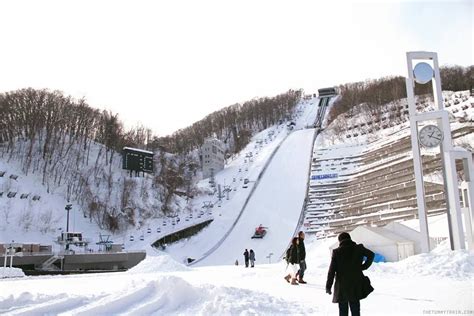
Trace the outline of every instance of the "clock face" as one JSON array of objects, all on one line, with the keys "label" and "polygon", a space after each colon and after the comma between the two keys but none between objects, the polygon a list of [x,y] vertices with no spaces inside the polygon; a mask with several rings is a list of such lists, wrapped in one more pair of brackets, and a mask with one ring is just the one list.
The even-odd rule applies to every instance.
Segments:
[{"label": "clock face", "polygon": [[422,145],[429,148],[435,147],[439,145],[443,139],[443,134],[439,127],[435,125],[427,125],[422,128],[419,132],[419,140]]}]

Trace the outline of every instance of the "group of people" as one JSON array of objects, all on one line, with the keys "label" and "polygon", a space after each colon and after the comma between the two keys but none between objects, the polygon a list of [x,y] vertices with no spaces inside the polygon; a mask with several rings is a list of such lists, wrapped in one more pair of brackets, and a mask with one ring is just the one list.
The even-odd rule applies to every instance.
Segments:
[{"label": "group of people", "polygon": [[307,282],[303,280],[305,270],[307,268],[305,259],[306,257],[306,252],[304,242],[305,234],[303,231],[299,231],[298,236],[291,239],[291,244],[286,253],[286,259],[288,264],[287,269],[287,274],[284,278],[287,282],[293,285],[306,284]]},{"label": "group of people", "polygon": [[[338,235],[339,247],[333,250],[326,283],[326,293],[333,296],[333,303],[337,303],[339,308],[339,315],[347,315],[350,309],[353,316],[360,316],[360,300],[368,296],[374,290],[370,283],[369,277],[364,276],[363,271],[369,268],[373,261],[375,254],[361,244],[357,244],[353,241],[348,233],[344,232]],[[291,244],[286,253],[286,259],[288,263],[287,274],[284,279],[293,285],[306,284],[303,278],[306,267],[306,253],[304,243],[305,233],[300,231],[297,237],[292,238]],[[333,295],[332,288],[335,278],[334,291]]]},{"label": "group of people", "polygon": [[256,260],[255,259],[255,253],[251,248],[249,252],[246,248],[243,254],[244,256],[245,268],[249,267],[249,261],[250,263],[250,267],[252,267],[253,269]]},{"label": "group of people", "polygon": [[[353,241],[348,233],[344,232],[338,235],[339,247],[333,250],[326,283],[326,293],[333,296],[333,303],[338,303],[339,311],[339,315],[348,315],[350,309],[353,316],[360,315],[360,300],[366,297],[373,291],[370,281],[362,272],[369,268],[373,261],[375,254],[361,244],[357,244]],[[306,261],[306,251],[304,242],[305,234],[303,231],[299,231],[298,236],[292,238],[290,246],[286,252],[285,258],[288,264],[286,272],[287,274],[284,278],[287,282],[293,285],[305,284],[307,283],[304,279],[304,274],[307,268]],[[251,248],[249,252],[246,248],[244,254],[245,267],[254,267],[255,259],[255,253]],[[331,289],[334,283],[334,295]],[[237,259],[235,264],[238,265]]]}]

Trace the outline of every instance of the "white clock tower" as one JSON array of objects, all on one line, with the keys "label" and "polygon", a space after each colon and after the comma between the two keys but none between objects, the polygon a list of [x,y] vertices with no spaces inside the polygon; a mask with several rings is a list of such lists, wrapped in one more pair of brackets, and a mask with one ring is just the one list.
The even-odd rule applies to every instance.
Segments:
[{"label": "white clock tower", "polygon": [[[451,247],[454,250],[466,248],[466,238],[469,250],[474,250],[474,234],[472,222],[474,218],[474,175],[472,153],[461,148],[453,148],[448,112],[444,108],[437,54],[433,52],[407,52],[408,77],[406,81],[407,95],[409,110],[416,189],[417,201],[420,224],[420,231],[422,236],[421,245],[422,252],[429,252],[430,248],[423,177],[423,170],[420,145],[427,148],[435,148],[439,146],[443,169],[446,203],[448,210],[448,218]],[[432,81],[435,110],[426,112],[418,112],[415,105],[414,88],[415,84],[425,84]],[[461,186],[462,197],[462,206],[460,198],[456,168],[456,160],[462,160],[465,178]],[[419,129],[421,125],[425,126]]]}]

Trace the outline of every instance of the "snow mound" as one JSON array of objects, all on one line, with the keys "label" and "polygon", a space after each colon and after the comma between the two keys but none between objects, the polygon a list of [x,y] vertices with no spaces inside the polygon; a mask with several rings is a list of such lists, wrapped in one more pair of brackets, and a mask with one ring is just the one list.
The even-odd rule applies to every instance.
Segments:
[{"label": "snow mound", "polygon": [[171,276],[167,276],[144,283],[135,283],[125,291],[110,294],[95,300],[91,300],[87,303],[75,309],[62,311],[66,314],[81,315],[113,315],[117,314],[126,315],[172,315],[176,314],[193,315],[222,315],[291,314],[294,309],[288,302],[265,294],[237,288],[223,287],[217,287],[209,285],[203,286],[194,286],[179,277]]},{"label": "snow mound", "polygon": [[78,308],[67,311],[67,314],[82,315],[113,315],[117,314],[128,315],[150,315],[154,313],[165,314],[181,312],[200,300],[200,291],[195,289],[181,278],[168,276],[158,280],[142,283],[132,283],[127,290],[114,293],[93,301]]},{"label": "snow mound", "polygon": [[25,275],[21,269],[17,268],[6,268],[0,267],[0,279],[3,278],[22,277],[26,276]]},{"label": "snow mound", "polygon": [[0,301],[0,314],[17,315],[17,314],[28,315],[55,315],[64,310],[69,310],[87,303],[90,299],[86,298],[62,293],[57,295],[33,294],[29,292],[24,292],[17,296],[11,295]]},{"label": "snow mound", "polygon": [[158,254],[158,255],[149,252],[146,258],[136,266],[129,270],[128,273],[136,274],[137,273],[142,273],[165,272],[184,271],[188,271],[191,269],[184,265],[174,260],[172,257],[165,253]]},{"label": "snow mound", "polygon": [[223,287],[212,287],[204,291],[207,299],[199,308],[196,312],[201,315],[289,315],[310,313],[315,310],[306,308],[295,303],[290,303],[281,299],[262,293],[249,290],[244,290],[239,288]]},{"label": "snow mound", "polygon": [[408,275],[415,276],[433,276],[443,278],[447,278],[459,280],[464,280],[474,277],[474,255],[465,250],[452,251],[446,241],[429,253],[421,254],[413,256],[401,261],[392,263],[384,263],[374,264],[370,270],[376,272]]},{"label": "snow mound", "polygon": [[[24,292],[17,296],[11,295],[5,297],[4,299],[0,300],[0,313],[3,313],[11,310],[15,308],[15,306],[26,306],[31,303],[36,301],[37,299],[34,295],[28,292]],[[40,294],[39,297],[45,298],[48,296]]]}]

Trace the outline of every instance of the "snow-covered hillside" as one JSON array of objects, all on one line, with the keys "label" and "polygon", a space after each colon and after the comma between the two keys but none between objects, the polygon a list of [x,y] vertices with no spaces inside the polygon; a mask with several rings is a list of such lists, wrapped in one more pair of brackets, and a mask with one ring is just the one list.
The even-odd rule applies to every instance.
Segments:
[{"label": "snow-covered hillside", "polygon": [[[69,175],[70,169],[65,167],[65,180],[59,185],[52,183],[43,186],[41,174],[35,173],[25,174],[22,169],[22,164],[18,160],[8,158],[9,154],[4,154],[0,161],[0,172],[4,172],[0,180],[0,242],[8,242],[12,240],[19,242],[33,242],[49,244],[66,228],[66,204],[72,204],[69,224],[70,230],[84,232],[86,236],[94,240],[98,239],[99,234],[110,234],[104,221],[104,210],[112,210],[119,226],[142,228],[145,232],[148,227],[141,227],[144,220],[151,217],[150,222],[157,222],[161,203],[157,196],[157,189],[152,190],[153,182],[151,176],[130,178],[125,170],[121,169],[121,156],[115,154],[114,158],[106,157],[105,150],[102,145],[93,143],[90,150],[90,154],[95,160],[82,166],[80,170],[72,171],[75,175]],[[81,183],[81,199],[73,199],[70,193],[75,183]],[[121,211],[134,208],[135,214],[126,214]],[[73,176],[77,178],[69,182],[68,178]],[[17,192],[13,197],[8,196],[12,192]],[[177,203],[182,200],[177,196]]]},{"label": "snow-covered hillside", "polygon": [[[256,190],[250,199],[236,225],[217,250],[199,264],[205,265],[226,264],[233,263],[245,249],[252,249],[259,254],[261,260],[266,256],[272,254],[275,258],[279,258],[286,248],[290,238],[298,228],[298,223],[306,193],[306,183],[302,180],[308,173],[310,152],[312,145],[314,132],[313,128],[294,132],[285,140],[272,160],[264,174],[258,182]],[[256,227],[261,224],[268,228],[265,236],[261,239],[251,239]]]},{"label": "snow-covered hillside", "polygon": [[[199,260],[198,265],[232,264],[246,248],[253,249],[262,257],[273,253],[272,257],[278,259],[288,244],[289,238],[296,230],[306,192],[306,181],[300,179],[307,179],[314,130],[304,128],[316,120],[318,98],[310,101],[303,101],[296,110],[295,121],[296,125],[294,130],[288,130],[285,123],[257,134],[243,152],[222,171],[216,174],[216,183],[230,186],[232,190],[228,200],[224,197],[221,202],[212,199],[214,220],[203,232],[196,236],[169,246],[166,251],[180,262],[189,257]],[[268,232],[264,239],[251,239],[255,229],[260,224],[268,227]],[[208,198],[193,200],[193,207],[199,209]],[[207,178],[199,184],[203,187],[208,187]],[[243,184],[245,179],[249,180],[247,187]]]},{"label": "snow-covered hillside", "polygon": [[[0,242],[38,242],[50,245],[66,226],[66,217],[65,204],[72,203],[70,215],[70,230],[83,232],[88,238],[98,241],[99,234],[111,234],[113,242],[125,244],[127,249],[142,249],[165,235],[208,219],[215,219],[213,223],[203,232],[199,242],[205,241],[203,245],[197,246],[187,242],[184,250],[171,252],[179,262],[189,257],[198,258],[211,247],[206,236],[223,236],[236,221],[237,217],[255,182],[275,150],[289,134],[285,122],[258,133],[241,153],[233,157],[224,170],[216,175],[216,183],[224,189],[227,185],[233,190],[229,192],[229,199],[218,199],[217,193],[206,195],[213,190],[206,179],[198,183],[198,189],[204,193],[187,202],[179,197],[175,197],[172,205],[177,211],[177,218],[168,218],[159,212],[160,207],[159,190],[153,183],[152,177],[129,178],[126,171],[121,170],[120,155],[107,156],[102,145],[91,142],[87,155],[91,159],[84,159],[82,168],[74,173],[74,177],[81,177],[88,193],[88,200],[94,201],[94,205],[116,211],[118,217],[124,218],[119,209],[134,209],[135,213],[126,217],[134,222],[129,224],[129,228],[112,234],[104,228],[99,227],[86,199],[70,201],[68,181],[63,181],[62,185],[43,185],[41,173],[24,174],[20,160],[10,159],[8,153],[0,157],[0,173],[5,172],[0,178],[0,219]],[[293,116],[297,124],[296,129],[302,128],[314,120],[316,113],[314,105],[317,100],[304,101],[298,105]],[[249,180],[248,188],[243,188],[244,178]],[[72,150],[79,151],[79,145],[73,143]],[[11,192],[17,192],[13,199],[6,196]],[[203,208],[203,203],[211,204],[213,208]],[[21,159],[26,159],[22,151],[18,149]],[[249,159],[245,155],[252,152],[253,156]],[[20,198],[23,194],[28,195],[26,199]],[[33,200],[36,195],[40,200]]]}]

